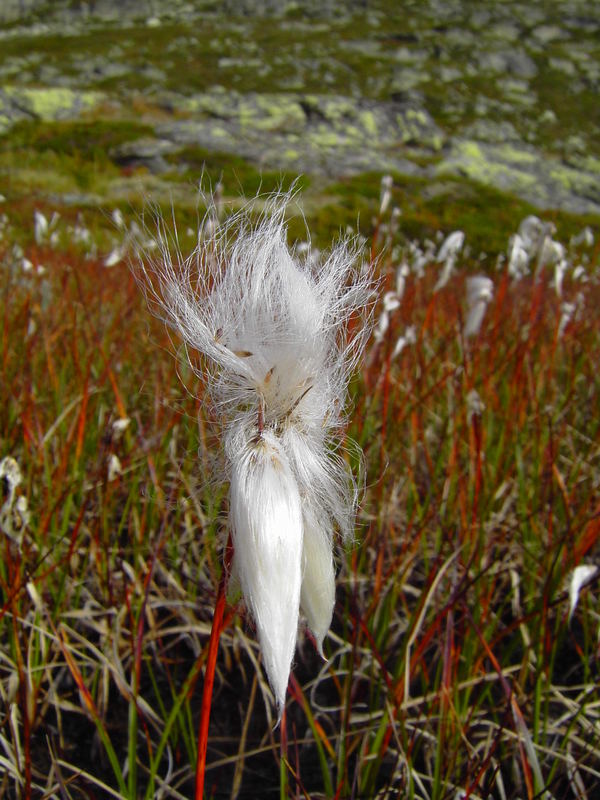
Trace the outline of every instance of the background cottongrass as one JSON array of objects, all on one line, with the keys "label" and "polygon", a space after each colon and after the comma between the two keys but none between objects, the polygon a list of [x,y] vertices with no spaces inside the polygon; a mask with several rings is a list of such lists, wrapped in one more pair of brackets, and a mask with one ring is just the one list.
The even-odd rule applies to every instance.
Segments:
[{"label": "background cottongrass", "polygon": [[[469,251],[474,233],[462,222],[408,236],[403,218],[378,261],[383,290],[400,296],[381,341],[369,340],[364,364],[349,386],[356,408],[347,430],[364,450],[367,473],[354,546],[337,556],[336,604],[330,633],[323,640],[325,663],[303,632],[299,637],[286,704],[287,750],[282,750],[254,627],[233,606],[225,610],[215,683],[205,785],[207,796],[372,797],[454,798],[461,791],[474,798],[595,797],[599,783],[598,575],[600,430],[597,354],[600,350],[598,243],[578,222],[540,213],[541,223],[557,225],[550,238],[564,245],[561,297],[557,297],[553,262],[538,268],[535,255],[517,277],[508,269],[521,219],[505,230],[504,249],[481,258]],[[33,208],[6,205],[0,253],[3,311],[0,339],[2,457],[14,459],[22,476],[10,504],[26,501],[28,515],[18,543],[3,529],[1,538],[0,793],[11,796],[189,797],[193,790],[202,678],[227,532],[227,490],[213,476],[220,443],[205,386],[184,357],[176,376],[165,326],[152,320],[124,263],[105,268],[103,258],[129,234],[103,230],[61,207],[54,242],[35,243]],[[477,335],[464,340],[468,277],[485,274],[495,285]],[[447,285],[433,292],[444,266],[435,260],[444,239],[458,228],[466,235]],[[399,189],[393,185],[375,251],[386,242]],[[188,351],[198,373],[205,372],[199,353]],[[412,341],[391,357],[409,327]],[[72,243],[75,226],[91,231]],[[357,474],[353,450],[343,457]],[[384,310],[382,299],[375,309],[375,327]],[[114,455],[121,470],[107,472]],[[10,491],[3,482],[1,507]],[[53,208],[39,208],[50,221]]]}]

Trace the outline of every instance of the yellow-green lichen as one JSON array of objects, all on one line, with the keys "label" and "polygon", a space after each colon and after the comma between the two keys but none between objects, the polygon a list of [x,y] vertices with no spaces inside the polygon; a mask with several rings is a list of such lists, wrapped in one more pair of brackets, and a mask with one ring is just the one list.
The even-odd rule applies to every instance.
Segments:
[{"label": "yellow-green lichen", "polygon": [[3,91],[6,96],[16,101],[34,116],[45,121],[56,120],[75,113],[79,113],[90,110],[100,103],[104,97],[103,93],[91,91],[78,92],[62,87],[35,88],[27,87],[4,86]]},{"label": "yellow-green lichen", "polygon": [[375,116],[372,111],[365,111],[361,113],[360,118],[362,125],[364,129],[369,135],[376,136],[378,132],[378,129]]}]

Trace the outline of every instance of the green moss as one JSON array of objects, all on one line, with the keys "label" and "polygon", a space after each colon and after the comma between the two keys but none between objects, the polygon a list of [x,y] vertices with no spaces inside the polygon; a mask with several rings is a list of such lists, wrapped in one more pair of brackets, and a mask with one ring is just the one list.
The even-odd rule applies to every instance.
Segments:
[{"label": "green moss", "polygon": [[[180,173],[170,176],[179,180],[198,180],[203,177],[213,187],[217,182],[222,181],[228,193],[234,193],[238,188],[245,196],[252,196],[260,192],[269,192],[281,189],[288,189],[297,177],[295,173],[271,170],[261,170],[244,158],[227,153],[210,151],[199,147],[189,146],[183,148],[175,154],[167,156],[167,160],[178,167]],[[298,189],[306,189],[310,182],[308,178],[302,177],[297,181]]]},{"label": "green moss", "polygon": [[417,220],[422,214],[424,219],[431,220],[430,236],[434,234],[436,229],[448,232],[459,229],[465,231],[466,241],[475,255],[484,252],[492,256],[506,251],[509,236],[515,232],[523,218],[530,214],[539,212],[529,204],[511,196],[474,182],[458,180],[448,182],[444,187],[444,191],[422,202],[415,210]]},{"label": "green moss", "polygon": [[135,122],[91,121],[61,122],[19,122],[0,139],[0,172],[6,175],[5,182],[18,194],[30,192],[57,194],[92,194],[99,198],[108,193],[111,182],[119,177],[120,171],[111,161],[109,153],[113,147],[138,137],[150,129]]},{"label": "green moss", "polygon": [[88,160],[107,159],[110,150],[126,142],[153,134],[153,129],[149,126],[127,121],[117,121],[99,120],[81,121],[69,122],[50,122],[44,123],[29,121],[17,123],[6,136],[0,138],[0,151],[25,149],[40,153],[51,151]]},{"label": "green moss", "polygon": [[327,195],[338,195],[345,202],[355,198],[369,201],[370,206],[373,202],[379,199],[381,180],[382,176],[380,172],[366,172],[359,175],[349,177],[333,183],[327,187]]}]

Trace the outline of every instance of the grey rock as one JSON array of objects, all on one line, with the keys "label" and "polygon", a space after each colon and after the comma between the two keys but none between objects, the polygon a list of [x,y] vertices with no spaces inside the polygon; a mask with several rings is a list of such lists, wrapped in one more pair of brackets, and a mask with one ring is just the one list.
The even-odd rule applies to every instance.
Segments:
[{"label": "grey rock", "polygon": [[480,54],[479,59],[480,68],[484,71],[489,71],[500,74],[508,74],[517,78],[530,79],[536,76],[538,70],[534,60],[523,50],[510,49],[501,51],[497,50],[485,51]]},{"label": "grey rock", "polygon": [[573,61],[564,58],[550,57],[548,61],[549,67],[554,70],[562,73],[570,77],[575,77],[579,74],[577,68]]},{"label": "grey rock", "polygon": [[[259,149],[269,149],[275,141],[295,149],[299,138],[303,139],[303,145],[316,150],[329,151],[339,148],[376,151],[405,144],[423,150],[439,151],[444,143],[444,134],[425,110],[405,103],[391,101],[378,102],[334,95],[290,94],[247,94],[212,92],[183,101],[182,108],[199,116],[191,124],[187,121],[159,126],[158,133],[180,142],[190,143],[190,134],[194,137],[202,136],[202,144],[227,140],[234,141],[243,139],[247,144],[252,143]],[[270,142],[265,140],[265,134],[272,134]]]},{"label": "grey rock", "polygon": [[552,42],[565,39],[569,36],[565,29],[555,25],[541,25],[532,30],[532,37],[540,43],[546,45]]},{"label": "grey rock", "polygon": [[177,148],[174,143],[165,139],[141,138],[136,140],[124,143],[113,149],[109,155],[117,164],[128,167],[145,166],[155,175],[172,169],[163,156],[174,152]]},{"label": "grey rock", "polygon": [[234,93],[214,92],[181,101],[188,112],[195,110],[194,119],[170,121],[157,126],[157,135],[180,147],[194,145],[211,150],[234,152],[252,159],[265,166],[300,170],[330,175],[355,173],[367,170],[393,170],[420,175],[421,169],[407,158],[411,149],[417,152],[438,151],[443,146],[444,135],[425,111],[395,102],[380,103],[337,96],[309,95],[241,95]]},{"label": "grey rock", "polygon": [[524,144],[490,144],[470,140],[456,139],[451,145],[445,159],[433,168],[432,173],[436,178],[451,175],[462,175],[498,189],[515,194],[543,209],[559,207],[576,213],[600,214],[600,158],[587,165],[587,171],[571,167],[557,158],[550,158],[539,153],[534,148]]},{"label": "grey rock", "polygon": [[423,63],[427,59],[428,55],[426,50],[418,48],[402,46],[395,49],[393,53],[393,58],[394,60],[403,64],[418,65]]},{"label": "grey rock", "polygon": [[474,122],[465,128],[463,134],[465,138],[488,143],[496,143],[519,142],[519,135],[514,125],[507,121],[503,121],[499,123],[491,121],[487,119],[479,119]]},{"label": "grey rock", "polygon": [[444,83],[448,83],[453,82],[459,80],[462,76],[462,71],[454,66],[450,66],[444,65],[439,68],[439,77]]},{"label": "grey rock", "polygon": [[5,0],[0,6],[0,22],[4,23],[14,21],[23,18],[39,8],[43,3],[39,0]]},{"label": "grey rock", "polygon": [[74,64],[79,72],[80,80],[92,84],[116,78],[120,78],[126,76],[129,72],[128,67],[123,63],[113,59],[97,57],[92,59],[84,58],[75,60]]},{"label": "grey rock", "polygon": [[505,44],[514,44],[520,38],[522,30],[520,26],[515,21],[510,22],[504,20],[502,21],[493,23],[486,32],[487,38],[495,39]]},{"label": "grey rock", "polygon": [[79,117],[84,111],[88,111],[101,101],[103,96],[99,93],[87,92],[75,92],[65,87],[35,88],[12,86],[0,87],[0,132],[7,129],[16,122],[27,119],[31,120],[38,119],[47,121],[73,119]]}]

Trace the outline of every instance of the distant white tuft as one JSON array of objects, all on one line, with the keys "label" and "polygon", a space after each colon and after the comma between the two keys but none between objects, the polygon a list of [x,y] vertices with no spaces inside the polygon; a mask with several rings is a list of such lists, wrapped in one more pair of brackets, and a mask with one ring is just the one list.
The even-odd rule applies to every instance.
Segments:
[{"label": "distant white tuft", "polygon": [[479,275],[470,277],[467,281],[467,306],[468,312],[464,330],[464,334],[465,338],[476,336],[480,330],[487,306],[493,296],[493,283],[491,279],[485,276]]},{"label": "distant white tuft", "polygon": [[569,605],[568,622],[570,623],[578,602],[581,589],[595,576],[598,571],[598,567],[594,565],[579,565],[572,571],[569,583]]},{"label": "distant white tuft", "polygon": [[464,232],[458,230],[453,232],[445,239],[440,248],[437,255],[436,260],[444,265],[433,291],[436,292],[443,288],[448,282],[453,272],[458,255],[463,246],[465,238]]}]

